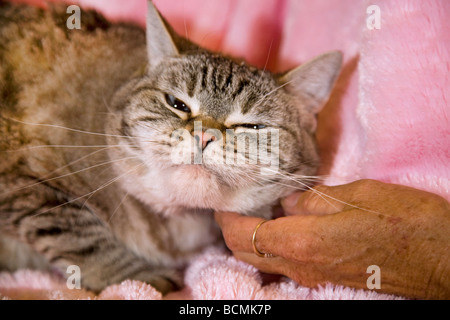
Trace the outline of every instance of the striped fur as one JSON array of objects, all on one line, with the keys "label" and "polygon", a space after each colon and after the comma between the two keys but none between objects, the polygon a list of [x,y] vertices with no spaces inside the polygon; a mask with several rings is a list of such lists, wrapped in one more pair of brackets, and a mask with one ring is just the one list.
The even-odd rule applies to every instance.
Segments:
[{"label": "striped fur", "polygon": [[[318,157],[314,140],[315,113],[304,106],[315,96],[304,83],[292,87],[297,71],[279,77],[218,54],[208,52],[176,36],[150,3],[146,45],[144,30],[129,25],[111,24],[94,12],[82,12],[82,31],[65,28],[65,7],[57,6],[46,11],[26,6],[11,5],[0,1],[0,267],[10,270],[21,267],[58,268],[64,275],[68,265],[80,266],[83,286],[97,291],[112,283],[128,279],[146,280],[164,293],[182,284],[178,271],[192,256],[220,238],[211,214],[213,210],[225,210],[266,217],[270,217],[270,207],[297,185],[285,176],[289,174],[313,175],[318,167]],[[262,164],[208,163],[207,158],[231,150],[234,156],[248,160],[249,154],[240,152],[230,141],[238,141],[255,132],[249,124],[278,130],[279,134],[279,168],[282,175],[261,173]],[[175,147],[196,142],[195,127],[200,121],[204,129],[216,129],[223,137],[209,141],[201,156],[205,162],[200,165],[179,165],[172,162],[171,153]],[[340,67],[333,62],[324,74],[312,83],[325,78],[330,89]],[[176,110],[166,102],[168,94],[189,106],[191,113]],[[190,133],[187,139],[174,140],[172,135],[178,128]],[[273,135],[264,138],[271,152]],[[315,104],[321,105],[328,97],[321,97]]]}]

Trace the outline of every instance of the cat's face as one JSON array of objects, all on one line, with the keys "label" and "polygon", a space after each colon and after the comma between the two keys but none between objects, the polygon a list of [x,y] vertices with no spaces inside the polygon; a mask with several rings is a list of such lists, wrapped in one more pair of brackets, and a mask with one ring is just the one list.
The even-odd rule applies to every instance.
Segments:
[{"label": "cat's face", "polygon": [[[142,164],[138,172],[132,174],[133,179],[127,179],[126,187],[150,204],[165,202],[169,205],[257,214],[257,210],[275,202],[278,198],[294,190],[288,186],[299,186],[298,182],[293,181],[293,174],[309,176],[316,172],[319,162],[314,140],[315,115],[327,98],[340,66],[340,56],[336,57],[337,53],[321,57],[304,67],[277,78],[272,74],[203,50],[184,52],[179,52],[168,35],[163,25],[148,27],[149,47],[149,69],[146,75],[128,85],[121,94],[127,99],[118,99],[121,104],[118,109],[122,109],[121,134],[131,136],[123,142],[125,155],[137,157]],[[158,18],[157,13],[150,8],[149,14],[154,20]],[[319,83],[321,89],[314,88],[319,80],[325,83]],[[305,84],[305,79],[313,84]]]}]

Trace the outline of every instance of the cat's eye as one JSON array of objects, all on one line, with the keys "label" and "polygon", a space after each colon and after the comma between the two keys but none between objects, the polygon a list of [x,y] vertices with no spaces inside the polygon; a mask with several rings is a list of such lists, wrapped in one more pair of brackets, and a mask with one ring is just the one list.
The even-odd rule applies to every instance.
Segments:
[{"label": "cat's eye", "polygon": [[172,107],[176,109],[186,113],[190,113],[191,111],[189,107],[182,101],[169,94],[165,94],[165,99],[167,104]]},{"label": "cat's eye", "polygon": [[235,127],[240,127],[248,129],[252,129],[256,130],[263,129],[267,126],[260,124],[240,124]]}]

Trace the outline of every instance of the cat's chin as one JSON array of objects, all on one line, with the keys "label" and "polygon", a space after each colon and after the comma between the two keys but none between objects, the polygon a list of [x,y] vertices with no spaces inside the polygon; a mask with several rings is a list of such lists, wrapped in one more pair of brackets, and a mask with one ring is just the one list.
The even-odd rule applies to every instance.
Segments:
[{"label": "cat's chin", "polygon": [[175,196],[177,203],[186,207],[209,208],[215,208],[223,199],[223,194],[225,191],[219,181],[218,177],[211,171],[202,165],[190,164],[179,165],[171,169],[170,176],[170,188]]},{"label": "cat's chin", "polygon": [[173,173],[183,179],[206,179],[210,180],[213,176],[212,172],[202,165],[196,164],[183,164],[175,167],[175,172]]}]

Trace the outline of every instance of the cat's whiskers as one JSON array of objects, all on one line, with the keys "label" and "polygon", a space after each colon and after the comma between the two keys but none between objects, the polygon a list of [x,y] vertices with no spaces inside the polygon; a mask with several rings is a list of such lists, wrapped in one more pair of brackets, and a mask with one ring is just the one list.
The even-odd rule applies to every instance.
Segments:
[{"label": "cat's whiskers", "polygon": [[[84,130],[76,129],[58,125],[52,124],[45,124],[25,122],[23,121],[11,118],[7,119],[18,122],[22,124],[34,126],[39,126],[53,128],[61,129],[73,132],[98,136],[111,137],[122,138],[139,141],[147,143],[153,143],[157,144],[161,141],[157,140],[150,140],[149,137],[142,137],[134,135],[125,135],[109,134],[97,132],[92,132]],[[123,145],[59,145],[43,145],[41,146],[31,146],[14,150],[8,150],[5,152],[10,152],[26,150],[37,148],[55,147],[64,148],[91,148],[114,147],[120,147]],[[160,133],[165,134],[164,132],[156,128],[151,128],[152,130]]]},{"label": "cat's whiskers", "polygon": [[[285,187],[287,187],[293,189],[297,191],[305,191],[309,189],[309,190],[318,195],[331,206],[337,210],[337,207],[329,201],[328,201],[327,197],[333,199],[335,199],[334,198],[323,193],[318,191],[302,181],[303,180],[307,180],[303,177],[301,178],[302,180],[296,179],[282,174],[278,171],[273,171],[277,174],[282,176],[288,180],[289,180],[301,185],[301,188],[297,185],[292,185],[280,182],[281,181],[275,181],[272,179],[264,179],[261,175],[259,178],[264,180],[265,181]],[[351,204],[346,203],[350,206]]]},{"label": "cat's whiskers", "polygon": [[325,181],[325,180],[330,177],[327,175],[316,176],[310,175],[309,176],[300,174],[292,173],[285,171],[283,171],[284,174],[292,178],[296,179],[300,179],[304,181],[321,182]]},{"label": "cat's whiskers", "polygon": [[269,92],[256,101],[255,104],[256,105],[260,104],[263,101],[269,96],[271,95],[280,89],[288,85],[292,82],[296,80],[297,79],[293,79],[291,80],[286,82],[274,89]]},{"label": "cat's whiskers", "polygon": [[[247,174],[247,177],[258,184],[260,187],[265,188],[271,188],[274,186],[271,184],[275,182],[270,179],[266,179],[260,176],[256,177],[255,178],[257,171],[259,174],[259,171],[255,170],[254,174],[255,176],[250,176],[250,174]],[[291,187],[293,186],[286,185],[285,186],[293,188]],[[262,183],[264,182],[270,182],[268,183]]]},{"label": "cat's whiskers", "polygon": [[113,137],[121,138],[138,139],[145,139],[145,137],[141,137],[124,135],[111,134],[96,132],[87,131],[63,126],[54,124],[49,124],[35,123],[27,122],[11,118],[6,118],[9,120],[17,122],[23,124],[31,126],[38,126],[51,128],[55,128],[69,131],[83,134],[87,134],[96,136]]},{"label": "cat's whiskers", "polygon": [[102,88],[102,98],[104,105],[110,114],[115,115],[116,115],[110,107],[108,103],[107,102],[105,94],[105,90],[106,89]]},{"label": "cat's whiskers", "polygon": [[111,221],[114,216],[119,209],[122,205],[127,197],[128,197],[129,193],[130,192],[126,192],[124,196],[122,198],[120,202],[109,218],[107,222],[107,224],[110,224]]},{"label": "cat's whiskers", "polygon": [[266,182],[267,182],[271,183],[264,185],[268,187],[272,186],[270,184],[277,184],[283,186],[288,187],[292,189],[299,190],[305,190],[304,186],[301,188],[298,187],[300,186],[287,184],[279,181],[275,181],[274,179],[269,177],[270,176],[261,175],[261,168],[268,169],[265,167],[261,166],[261,167],[257,169],[253,169],[253,173],[259,177],[256,179],[260,179]]},{"label": "cat's whiskers", "polygon": [[114,148],[123,146],[121,145],[37,145],[35,146],[30,146],[16,149],[12,150],[4,150],[0,151],[1,152],[11,153],[15,152],[26,151],[37,149],[48,148],[98,148],[103,148],[107,149],[108,148]]},{"label": "cat's whiskers", "polygon": [[[388,217],[389,215],[355,205],[336,198],[318,190],[301,181],[301,179],[292,177],[286,174],[281,173],[280,170],[276,170],[261,166],[265,170],[271,171],[275,174],[280,175],[288,180],[295,182],[301,185],[304,189],[299,190],[304,190],[308,189],[319,196],[325,201],[333,207],[337,209],[338,208],[327,199],[329,199],[345,205],[347,206],[367,212]],[[269,180],[272,182],[281,185],[290,187],[298,190],[298,187],[282,184],[280,182]]]},{"label": "cat's whiskers", "polygon": [[[134,156],[132,157],[126,157],[124,158],[111,160],[91,166],[75,171],[55,177],[49,178],[42,180],[40,180],[52,174],[51,172],[43,177],[36,179],[40,181],[34,183],[23,186],[0,194],[0,196],[3,196],[29,188],[63,178],[80,173],[96,168],[107,165],[127,160],[138,159]],[[78,159],[72,163],[59,168],[52,173],[54,173],[77,162],[82,159]]]},{"label": "cat's whiskers", "polygon": [[[183,22],[185,34],[185,37],[189,42],[190,40],[188,32],[186,19],[186,15],[183,15]],[[184,9],[185,4],[185,1],[183,1],[183,12],[185,12],[185,7]]]},{"label": "cat's whiskers", "polygon": [[[104,149],[97,150],[71,162],[54,170],[53,170],[47,174],[39,178],[40,180],[45,179],[46,179],[59,171],[60,171],[71,166],[88,158],[102,151],[104,151],[108,149],[109,148],[102,148]],[[23,186],[16,190],[13,190],[13,192],[21,190],[30,186],[31,185],[26,185],[28,186]],[[0,194],[0,195],[4,195],[2,194]]]},{"label": "cat's whiskers", "polygon": [[262,72],[259,80],[261,81],[261,79],[263,75],[264,72],[266,71],[267,67],[269,61],[272,48],[274,40],[273,38],[272,38],[268,51],[267,57],[265,63],[263,70],[263,73]]},{"label": "cat's whiskers", "polygon": [[[145,163],[141,163],[137,165],[136,165],[131,169],[120,175],[106,182],[99,187],[94,190],[83,195],[75,198],[64,203],[53,207],[42,212],[37,213],[30,216],[33,217],[38,216],[44,214],[61,207],[66,205],[77,201],[82,199],[86,197],[91,197],[96,193],[101,190],[111,185],[117,181],[124,177],[133,171],[145,166]],[[84,206],[86,202],[82,205]]]},{"label": "cat's whiskers", "polygon": [[[32,149],[53,148],[81,148],[79,149],[86,148],[103,148],[107,149],[118,148],[125,146],[123,144],[111,145],[59,145],[55,145],[45,144],[47,145],[42,145],[30,146],[16,149],[12,150],[4,150],[0,151],[1,152],[11,153],[16,152],[34,150]],[[159,144],[160,142],[161,141],[154,140],[150,140],[146,139],[141,143],[150,143]]]}]

